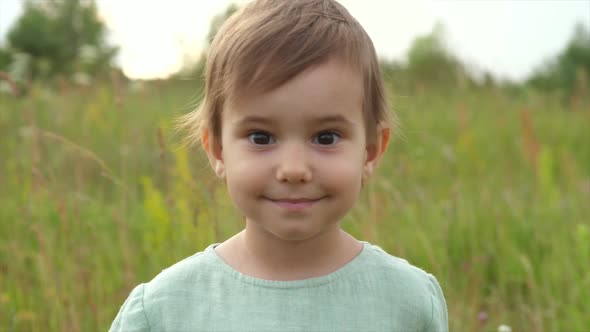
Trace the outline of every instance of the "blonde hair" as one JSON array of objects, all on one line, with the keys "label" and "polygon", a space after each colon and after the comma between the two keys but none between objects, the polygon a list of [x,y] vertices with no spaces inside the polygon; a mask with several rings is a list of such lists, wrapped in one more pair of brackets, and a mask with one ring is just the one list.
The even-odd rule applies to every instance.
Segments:
[{"label": "blonde hair", "polygon": [[285,83],[306,69],[334,57],[345,61],[363,75],[364,93],[363,112],[368,140],[373,140],[378,126],[388,126],[392,124],[392,116],[389,112],[377,56],[371,39],[362,27],[343,6],[334,0],[256,0],[241,9],[229,18],[223,25],[212,42],[207,58],[205,73],[205,96],[197,109],[179,118],[179,128],[187,131],[187,139],[191,144],[199,141],[203,129],[207,129],[214,141],[220,142],[221,132],[221,113],[228,104],[243,94],[269,91]]}]

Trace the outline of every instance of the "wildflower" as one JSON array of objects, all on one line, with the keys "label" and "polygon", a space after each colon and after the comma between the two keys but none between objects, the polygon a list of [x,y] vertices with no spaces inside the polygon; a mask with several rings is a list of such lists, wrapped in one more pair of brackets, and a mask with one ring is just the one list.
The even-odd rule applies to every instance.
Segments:
[{"label": "wildflower", "polygon": [[478,315],[478,319],[480,323],[482,325],[486,323],[488,319],[488,313],[485,311],[480,311]]}]

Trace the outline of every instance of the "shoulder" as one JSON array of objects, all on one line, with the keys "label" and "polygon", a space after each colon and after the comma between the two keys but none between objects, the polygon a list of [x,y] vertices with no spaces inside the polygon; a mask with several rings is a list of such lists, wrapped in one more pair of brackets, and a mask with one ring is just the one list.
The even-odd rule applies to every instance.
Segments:
[{"label": "shoulder", "polygon": [[145,297],[151,296],[163,291],[169,292],[175,288],[183,288],[188,284],[194,284],[210,276],[210,272],[215,270],[215,261],[210,251],[213,247],[211,246],[204,250],[186,258],[163,270],[149,282],[145,284]]},{"label": "shoulder", "polygon": [[144,297],[144,303],[152,302],[156,299],[160,301],[168,297],[172,297],[180,291],[191,289],[197,290],[196,286],[209,284],[210,280],[222,273],[217,260],[213,252],[214,245],[211,245],[204,250],[186,258],[163,270],[149,282],[145,284]]},{"label": "shoulder", "polygon": [[111,327],[111,331],[140,331],[161,330],[161,326],[168,320],[173,320],[180,317],[183,309],[191,299],[197,298],[205,292],[212,279],[216,278],[215,274],[223,273],[216,269],[216,261],[212,255],[213,245],[204,250],[184,259],[165,269],[150,281],[139,285],[133,290],[121,308]]},{"label": "shoulder", "polygon": [[109,330],[110,332],[129,331],[149,331],[150,329],[147,317],[145,313],[143,304],[144,288],[144,284],[141,284],[134,288],[120,309]]},{"label": "shoulder", "polygon": [[384,278],[393,278],[400,282],[406,282],[419,285],[427,285],[434,277],[422,269],[410,264],[407,260],[391,255],[378,246],[377,245],[367,244],[367,258],[365,263],[368,264],[366,268],[372,273],[381,275]]},{"label": "shoulder", "polygon": [[392,255],[388,253],[378,246],[369,244],[366,263],[368,263],[367,269],[367,273],[371,274],[374,279],[379,280],[381,285],[386,293],[388,293],[397,300],[402,299],[408,307],[413,307],[417,310],[423,311],[429,322],[430,327],[427,331],[447,331],[448,321],[446,303],[442,289],[436,278],[431,274],[418,267],[411,264],[406,260]]}]

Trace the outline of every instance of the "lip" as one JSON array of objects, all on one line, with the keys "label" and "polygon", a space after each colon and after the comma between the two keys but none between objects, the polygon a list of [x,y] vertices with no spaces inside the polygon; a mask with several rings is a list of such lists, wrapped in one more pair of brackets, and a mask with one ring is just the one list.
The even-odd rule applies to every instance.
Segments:
[{"label": "lip", "polygon": [[293,211],[298,211],[307,209],[312,207],[316,203],[324,198],[322,197],[317,199],[301,198],[286,198],[276,199],[266,198],[277,205],[282,208]]}]

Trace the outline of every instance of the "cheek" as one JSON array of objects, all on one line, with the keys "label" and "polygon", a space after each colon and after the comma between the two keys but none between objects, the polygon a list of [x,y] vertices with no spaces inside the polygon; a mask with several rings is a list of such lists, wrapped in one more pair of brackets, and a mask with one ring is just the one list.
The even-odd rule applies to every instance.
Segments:
[{"label": "cheek", "polygon": [[265,183],[264,179],[268,179],[269,173],[264,169],[264,165],[267,164],[258,158],[252,158],[252,156],[247,156],[242,153],[236,151],[234,152],[228,151],[227,156],[231,156],[225,160],[226,183],[230,194],[234,200],[238,199],[240,195],[257,196],[261,194],[264,188]]},{"label": "cheek", "polygon": [[354,154],[348,154],[342,158],[332,159],[326,158],[321,164],[321,171],[316,176],[320,178],[319,181],[328,187],[341,191],[345,191],[346,194],[355,195],[360,191],[362,178],[363,165],[361,156]]}]

